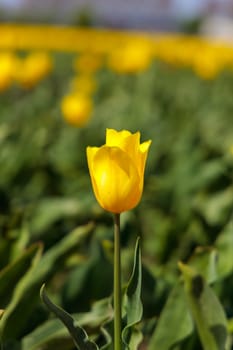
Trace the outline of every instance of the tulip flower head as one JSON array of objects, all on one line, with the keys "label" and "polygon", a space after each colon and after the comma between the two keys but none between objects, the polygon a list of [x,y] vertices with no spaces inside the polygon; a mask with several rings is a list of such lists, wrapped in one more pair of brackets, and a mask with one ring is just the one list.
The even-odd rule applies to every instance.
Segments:
[{"label": "tulip flower head", "polygon": [[106,134],[106,144],[100,147],[87,147],[87,157],[89,170],[94,193],[99,204],[106,210],[113,213],[121,213],[133,209],[140,201],[143,189],[144,177],[144,170],[148,152],[151,142],[150,140],[140,144],[140,133],[137,132],[133,134],[126,130],[118,131],[111,129],[107,129]]},{"label": "tulip flower head", "polygon": [[151,63],[151,50],[150,46],[147,42],[143,42],[131,40],[125,46],[116,49],[111,52],[109,56],[108,63],[110,68],[114,71],[121,74],[132,74],[144,71],[148,69]]},{"label": "tulip flower head", "polygon": [[67,122],[72,125],[78,127],[83,127],[89,122],[91,115],[93,107],[92,105],[92,101],[88,96],[81,94],[71,93],[71,94],[64,96],[61,103],[61,109],[64,117]]},{"label": "tulip flower head", "polygon": [[29,54],[23,59],[18,59],[18,64],[15,70],[15,78],[21,86],[28,89],[32,88],[39,82],[43,79],[51,72],[53,64],[51,56],[45,52],[33,52]]},{"label": "tulip flower head", "polygon": [[12,53],[8,52],[1,52],[0,55],[0,91],[4,91],[5,90],[12,84],[14,75],[15,66],[17,61],[16,57]]}]

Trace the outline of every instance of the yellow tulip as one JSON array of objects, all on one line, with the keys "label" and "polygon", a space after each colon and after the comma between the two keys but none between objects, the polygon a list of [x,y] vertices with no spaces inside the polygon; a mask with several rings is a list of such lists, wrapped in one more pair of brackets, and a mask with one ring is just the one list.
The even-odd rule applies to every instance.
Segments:
[{"label": "yellow tulip", "polygon": [[87,147],[87,160],[92,184],[95,196],[101,207],[110,212],[118,214],[134,208],[140,201],[143,189],[144,177],[144,170],[148,152],[151,142],[150,140],[140,144],[140,133],[137,132],[133,134],[126,130],[120,131],[119,132],[113,129],[107,129],[106,134],[106,144],[100,147]]},{"label": "yellow tulip", "polygon": [[81,94],[72,93],[63,97],[61,104],[61,109],[65,120],[70,124],[74,126],[81,127],[85,125],[89,122],[92,113],[93,105],[92,100],[88,96]]},{"label": "yellow tulip", "polygon": [[7,52],[1,52],[0,55],[0,91],[4,91],[5,90],[11,85],[13,81],[15,65],[17,60],[13,53]]},{"label": "yellow tulip", "polygon": [[52,59],[50,55],[45,52],[32,52],[27,56],[23,59],[18,62],[18,68],[16,65],[15,78],[22,86],[26,88],[30,88],[34,87],[37,83],[43,79],[51,72],[52,68]]},{"label": "yellow tulip", "polygon": [[109,57],[108,63],[110,68],[114,71],[121,74],[127,74],[127,73],[131,74],[144,71],[149,68],[151,61],[151,54],[150,47],[148,43],[132,41],[123,47],[112,51]]}]

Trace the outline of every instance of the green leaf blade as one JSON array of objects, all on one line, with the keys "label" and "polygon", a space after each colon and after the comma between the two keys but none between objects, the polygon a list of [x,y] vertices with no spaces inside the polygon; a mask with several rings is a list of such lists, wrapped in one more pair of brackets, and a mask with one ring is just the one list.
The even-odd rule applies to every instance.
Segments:
[{"label": "green leaf blade", "polygon": [[124,307],[126,315],[126,325],[122,332],[122,338],[125,345],[127,349],[133,350],[137,349],[137,347],[142,340],[142,336],[140,331],[136,329],[136,326],[141,320],[143,312],[143,308],[141,300],[141,294],[142,274],[141,251],[140,249],[139,238],[138,238],[136,243],[134,255],[134,262],[133,271],[124,295]]},{"label": "green leaf blade", "polygon": [[149,350],[156,350],[154,349],[165,350],[172,349],[175,345],[181,342],[189,336],[190,336],[193,330],[193,322],[190,314],[188,310],[183,289],[180,281],[172,290],[170,294],[160,317],[156,328],[153,334],[149,344]]},{"label": "green leaf blade", "polygon": [[223,308],[214,292],[206,282],[202,276],[193,269],[183,263],[179,263],[179,266],[184,278],[184,285],[188,306],[191,312],[197,328],[202,345],[204,350],[225,350],[228,332],[227,331],[227,320]]},{"label": "green leaf blade", "polygon": [[70,334],[77,349],[80,350],[99,350],[98,346],[93,342],[89,340],[89,339],[86,333],[83,328],[74,324],[75,322],[71,315],[69,314],[64,310],[56,305],[50,300],[45,291],[45,285],[43,285],[41,289],[40,295],[42,300],[49,310],[53,312],[60,320],[66,327]]}]

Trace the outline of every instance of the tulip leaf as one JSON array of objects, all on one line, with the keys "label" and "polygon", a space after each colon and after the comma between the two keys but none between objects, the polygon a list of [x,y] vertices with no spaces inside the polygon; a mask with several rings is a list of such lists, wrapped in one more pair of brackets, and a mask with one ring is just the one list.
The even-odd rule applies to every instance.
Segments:
[{"label": "tulip leaf", "polygon": [[134,255],[134,262],[133,271],[126,289],[124,297],[124,306],[126,326],[124,328],[122,332],[122,338],[127,350],[135,350],[141,341],[142,337],[141,332],[135,326],[141,321],[143,310],[141,299],[142,270],[141,259],[141,252],[138,238],[136,243]]},{"label": "tulip leaf", "polygon": [[[32,332],[24,337],[22,341],[22,350],[36,350],[39,348],[45,347],[49,349],[57,348],[57,344],[62,345],[62,349],[70,348],[70,344],[72,343],[72,349],[73,347],[73,343],[69,334],[64,326],[59,319],[55,318],[50,319],[38,327]],[[103,338],[103,344],[100,348],[100,350],[108,349],[109,345],[113,342],[111,337],[104,327],[105,324],[111,322],[113,318],[113,312],[111,304],[111,298],[105,298],[94,303],[91,310],[88,312],[82,313],[72,314],[72,317],[75,321],[75,326],[79,325],[79,326],[83,327],[88,326],[89,329],[91,329],[95,336],[99,329],[101,334]]]},{"label": "tulip leaf", "polygon": [[[40,244],[34,252],[34,255],[31,259],[30,264],[28,268],[23,277],[21,277],[14,290],[13,295],[11,301],[8,305],[1,319],[0,325],[0,329],[1,339],[3,343],[12,340],[16,338],[18,334],[17,332],[23,327],[24,323],[24,318],[22,318],[22,313],[26,317],[30,309],[29,306],[27,310],[27,306],[30,305],[28,298],[32,298],[30,301],[32,305],[34,302],[34,296],[28,294],[28,287],[32,278],[35,274],[42,254],[42,247]],[[17,327],[11,327],[11,324],[17,324]]]},{"label": "tulip leaf", "polygon": [[226,225],[223,230],[219,235],[217,239],[215,244],[217,249],[219,253],[218,265],[218,273],[220,277],[220,278],[224,278],[228,276],[233,273],[233,261],[232,257],[233,245],[233,222],[231,221]]},{"label": "tulip leaf", "polygon": [[82,201],[82,205],[77,199],[70,198],[66,198],[58,199],[60,198],[47,197],[39,202],[37,206],[35,207],[30,224],[31,231],[33,232],[33,239],[40,237],[44,233],[48,231],[49,227],[53,224],[59,219],[69,217],[67,218],[73,217],[77,217],[78,215],[82,215],[85,210],[86,203],[84,198]]},{"label": "tulip leaf", "polygon": [[208,284],[214,283],[218,278],[218,269],[219,255],[217,250],[211,247],[197,247],[194,253],[189,261],[189,265],[191,266],[201,274]]},{"label": "tulip leaf", "polygon": [[9,264],[4,268],[0,272],[0,293],[1,307],[8,302],[11,296],[10,291],[13,291],[15,286],[23,275],[25,275],[27,271],[32,263],[34,257],[38,251],[42,249],[41,244],[36,243],[32,245],[27,249],[23,252],[19,258],[15,259],[15,261]]},{"label": "tulip leaf", "polygon": [[[62,349],[66,349],[71,343],[73,348],[73,342],[67,330],[58,318],[54,318],[48,320],[39,326],[30,333],[25,336],[22,340],[22,350],[36,350],[41,348],[56,349],[57,342],[60,346],[62,343]],[[76,314],[72,316],[76,319]]]},{"label": "tulip leaf", "polygon": [[187,303],[194,319],[201,342],[204,350],[225,350],[227,339],[227,320],[223,309],[217,297],[211,288],[206,282],[203,277],[192,268],[182,263],[179,263],[179,267],[182,273],[184,280],[184,287]]},{"label": "tulip leaf", "polygon": [[101,332],[104,338],[105,342],[105,344],[101,346],[100,346],[99,350],[106,350],[110,349],[110,345],[112,344],[112,338],[105,328],[102,327],[101,330]]},{"label": "tulip leaf", "polygon": [[174,345],[180,343],[189,336],[190,336],[193,331],[193,322],[189,311],[186,303],[184,291],[181,282],[178,282],[172,290],[170,294],[160,317],[158,323],[150,341],[148,350],[155,350],[153,349],[165,350],[172,349]]},{"label": "tulip leaf", "polygon": [[60,307],[59,307],[52,302],[47,295],[45,291],[45,285],[43,285],[41,289],[40,295],[42,300],[49,310],[53,312],[61,321],[66,327],[70,334],[77,349],[80,350],[97,350],[99,349],[97,345],[92,341],[88,338],[87,334],[83,328],[79,326],[75,325],[75,321],[69,313],[68,313]]},{"label": "tulip leaf", "polygon": [[[43,282],[48,279],[56,273],[58,266],[62,266],[68,254],[73,251],[80,243],[85,238],[92,232],[93,224],[89,224],[77,228],[50,249],[41,257],[41,249],[36,253],[32,260],[30,267],[20,279],[15,288],[11,300],[6,309],[1,320],[0,327],[0,331],[2,334],[2,339],[5,341],[18,338],[23,330],[28,320],[38,304],[39,299],[38,290]],[[11,324],[17,324],[17,327],[11,327]],[[24,317],[22,319],[22,309]]]}]

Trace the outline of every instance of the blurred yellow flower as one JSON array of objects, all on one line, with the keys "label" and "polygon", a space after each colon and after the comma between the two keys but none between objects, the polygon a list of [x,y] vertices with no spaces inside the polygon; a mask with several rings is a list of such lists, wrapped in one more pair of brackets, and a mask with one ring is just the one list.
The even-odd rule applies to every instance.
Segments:
[{"label": "blurred yellow flower", "polygon": [[4,52],[0,53],[0,90],[2,91],[8,88],[12,83],[14,78],[14,74],[16,62],[17,60],[16,56],[13,55],[15,54],[8,52]]},{"label": "blurred yellow flower", "polygon": [[44,52],[34,52],[32,53],[31,53],[27,56],[19,61],[17,68],[15,72],[15,78],[20,84],[21,85],[26,88],[30,88],[37,84],[40,81],[46,76],[49,74],[52,69],[53,64],[52,63],[52,59],[50,55]]},{"label": "blurred yellow flower", "polygon": [[106,134],[106,144],[100,147],[87,147],[87,158],[90,175],[93,188],[96,198],[100,205],[106,210],[113,213],[120,213],[134,208],[140,201],[143,189],[144,177],[144,171],[148,152],[151,142],[150,140],[140,144],[140,132],[133,134],[126,130],[121,131],[119,132],[113,129],[107,129]]},{"label": "blurred yellow flower", "polygon": [[151,54],[149,46],[145,43],[139,42],[133,40],[123,47],[113,50],[110,54],[108,62],[110,68],[114,71],[121,73],[135,73],[140,72],[146,70],[149,66],[151,62]]},{"label": "blurred yellow flower", "polygon": [[61,109],[65,120],[70,124],[74,126],[81,127],[85,125],[89,122],[93,108],[93,104],[91,99],[87,96],[83,94],[72,93],[63,97],[61,104]]},{"label": "blurred yellow flower", "polygon": [[222,69],[222,63],[220,58],[215,51],[207,47],[203,48],[202,49],[202,50],[197,52],[193,58],[193,68],[197,75],[204,79],[212,79],[216,77]]}]

